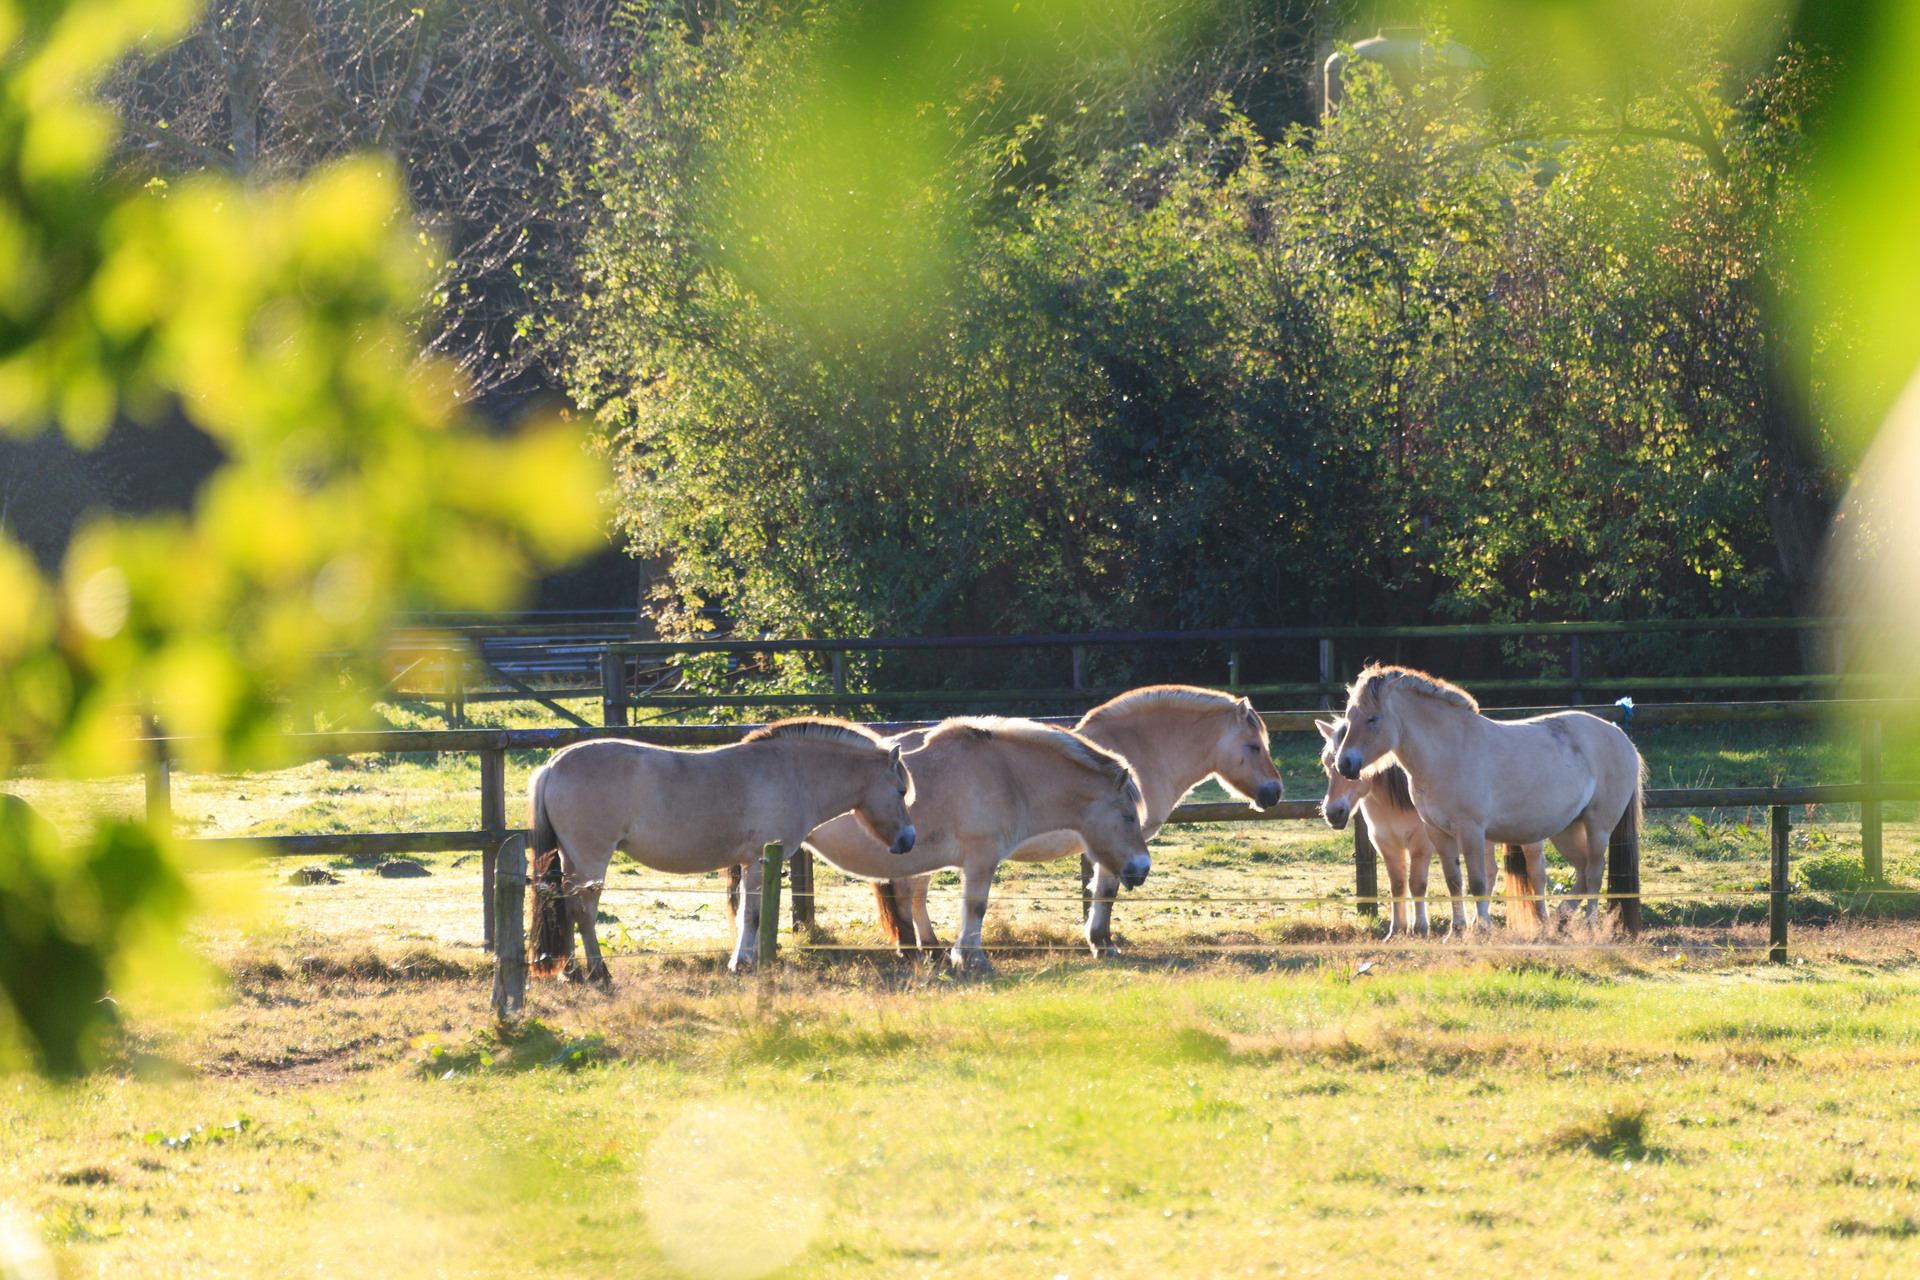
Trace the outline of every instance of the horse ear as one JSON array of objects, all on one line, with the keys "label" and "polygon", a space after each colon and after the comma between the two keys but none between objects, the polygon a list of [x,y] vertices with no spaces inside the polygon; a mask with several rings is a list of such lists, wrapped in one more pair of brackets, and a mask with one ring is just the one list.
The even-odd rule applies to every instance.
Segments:
[{"label": "horse ear", "polygon": [[901,761],[901,748],[896,744],[889,749],[889,763],[890,767],[899,765]]},{"label": "horse ear", "polygon": [[1329,721],[1315,720],[1315,726],[1319,731],[1324,741],[1332,742],[1338,731],[1338,721]]}]

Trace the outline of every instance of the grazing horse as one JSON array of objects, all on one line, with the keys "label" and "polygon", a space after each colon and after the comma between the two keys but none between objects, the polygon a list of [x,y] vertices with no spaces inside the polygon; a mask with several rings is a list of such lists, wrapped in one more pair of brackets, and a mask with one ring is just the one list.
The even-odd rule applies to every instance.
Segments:
[{"label": "grazing horse", "polygon": [[[1424,936],[1430,932],[1426,899],[1429,869],[1437,847],[1452,903],[1453,931],[1457,937],[1467,928],[1458,851],[1449,839],[1436,840],[1412,802],[1407,773],[1396,764],[1378,764],[1355,781],[1341,777],[1334,763],[1335,748],[1346,727],[1344,721],[1315,721],[1325,743],[1321,760],[1328,782],[1321,808],[1325,821],[1336,830],[1343,829],[1356,806],[1365,820],[1370,839],[1386,864],[1393,907],[1387,937],[1409,930],[1408,901],[1413,905],[1412,931]],[[1507,847],[1509,925],[1523,924],[1536,931],[1544,920],[1542,902],[1533,886],[1545,884],[1543,843]],[[1485,845],[1486,875],[1491,882],[1495,846],[1490,842]]]},{"label": "grazing horse", "polygon": [[909,854],[891,859],[860,826],[842,817],[815,831],[806,843],[820,856],[848,874],[875,880],[924,876],[954,866],[962,873],[964,908],[961,930],[949,957],[956,966],[992,971],[980,941],[990,886],[998,866],[1028,841],[1051,832],[1071,832],[1106,872],[1132,889],[1144,881],[1152,868],[1142,824],[1145,809],[1139,786],[1126,760],[1067,730],[1020,719],[960,718],[944,721],[903,757],[917,780],[910,814],[921,839]]},{"label": "grazing horse", "polygon": [[[1563,711],[1520,721],[1495,721],[1482,716],[1472,696],[1443,680],[1404,667],[1375,665],[1363,670],[1350,690],[1344,729],[1334,749],[1334,763],[1341,777],[1355,781],[1384,756],[1392,755],[1408,774],[1411,799],[1424,820],[1451,839],[1465,866],[1471,895],[1479,901],[1478,923],[1490,923],[1486,872],[1480,857],[1485,841],[1524,845],[1550,838],[1575,871],[1574,897],[1585,896],[1591,922],[1602,887],[1609,841],[1621,823],[1637,834],[1641,814],[1643,764],[1630,739],[1617,726],[1582,711]],[[1537,893],[1544,884],[1544,866],[1529,872],[1541,876],[1528,891]],[[1628,913],[1623,923],[1635,929],[1638,916]]]},{"label": "grazing horse", "polygon": [[[1285,789],[1271,758],[1267,730],[1248,700],[1192,686],[1158,685],[1127,691],[1084,714],[1074,732],[1126,760],[1138,779],[1146,804],[1145,836],[1150,839],[1190,788],[1212,776],[1258,809],[1268,809],[1280,799]],[[940,947],[926,904],[930,877],[901,878],[874,885],[883,931],[898,946],[916,938],[920,948]],[[1109,929],[1118,880],[1097,864],[1084,936],[1096,956],[1116,953]],[[1058,831],[1025,842],[1011,854],[1012,861],[1043,862],[1082,854],[1083,842],[1071,831]]]},{"label": "grazing horse", "polygon": [[617,739],[590,740],[565,748],[534,774],[529,784],[531,845],[537,867],[547,854],[557,885],[543,885],[535,896],[534,960],[536,972],[550,973],[571,959],[573,925],[580,927],[591,981],[609,978],[597,942],[594,922],[607,868],[616,849],[650,868],[676,874],[699,874],[744,864],[745,898],[730,969],[750,968],[756,961],[762,846],[776,842],[795,850],[816,826],[843,815],[890,856],[912,850],[917,836],[908,811],[913,781],[900,751],[861,726],[826,717],[801,717],[766,725],[734,745],[706,751],[675,751]]}]

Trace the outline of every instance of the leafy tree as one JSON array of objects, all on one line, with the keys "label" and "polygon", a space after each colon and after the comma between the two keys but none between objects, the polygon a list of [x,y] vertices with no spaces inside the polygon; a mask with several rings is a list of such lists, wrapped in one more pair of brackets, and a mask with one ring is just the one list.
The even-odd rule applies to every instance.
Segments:
[{"label": "leafy tree", "polygon": [[[81,444],[97,438],[117,413],[151,419],[179,411],[217,440],[230,461],[203,487],[190,517],[104,520],[81,532],[52,580],[9,541],[0,550],[0,764],[76,774],[127,771],[141,764],[140,719],[155,718],[183,742],[188,768],[230,768],[271,759],[282,729],[355,711],[354,677],[372,677],[395,607],[491,607],[510,599],[531,567],[571,555],[598,537],[594,471],[569,432],[547,429],[498,440],[473,431],[454,408],[457,375],[441,363],[416,361],[409,344],[428,271],[396,183],[377,160],[344,161],[292,186],[250,186],[211,176],[135,192],[106,179],[115,130],[91,98],[97,81],[123,54],[181,31],[191,11],[155,0],[1,6],[10,45],[0,75],[0,214],[10,249],[0,261],[0,425],[15,435],[56,427]],[[10,801],[0,833],[0,1055],[66,1073],[95,1060],[111,1006],[97,1003],[103,981],[123,982],[167,948],[190,901],[165,833],[107,818],[68,850]]]}]

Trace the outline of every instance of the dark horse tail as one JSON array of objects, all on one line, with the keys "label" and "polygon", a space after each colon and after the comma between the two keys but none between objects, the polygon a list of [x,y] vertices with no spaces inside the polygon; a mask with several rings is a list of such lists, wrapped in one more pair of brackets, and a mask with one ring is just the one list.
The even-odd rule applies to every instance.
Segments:
[{"label": "dark horse tail", "polygon": [[1545,924],[1544,885],[1533,883],[1525,848],[1521,845],[1508,844],[1504,846],[1504,864],[1507,880],[1509,927],[1520,927],[1530,932],[1538,932]]},{"label": "dark horse tail", "polygon": [[543,798],[547,774],[544,767],[535,774],[530,790],[530,855],[533,892],[530,907],[533,918],[528,932],[530,973],[539,976],[553,976],[563,971],[573,958],[574,926],[567,909],[560,846]]},{"label": "dark horse tail", "polygon": [[912,879],[891,879],[873,882],[880,926],[885,937],[898,951],[918,946],[917,933],[911,911]]}]

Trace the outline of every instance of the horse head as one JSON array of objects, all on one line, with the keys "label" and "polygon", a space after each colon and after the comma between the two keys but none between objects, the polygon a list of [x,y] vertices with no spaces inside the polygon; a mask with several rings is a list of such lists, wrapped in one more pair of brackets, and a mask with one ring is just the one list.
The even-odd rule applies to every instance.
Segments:
[{"label": "horse head", "polygon": [[1113,785],[1097,794],[1083,812],[1079,832],[1092,858],[1130,889],[1139,887],[1151,872],[1151,860],[1143,825],[1146,815],[1144,800],[1130,768],[1123,768],[1114,775]]},{"label": "horse head", "polygon": [[1354,808],[1372,790],[1372,778],[1364,776],[1356,779],[1348,779],[1342,776],[1336,764],[1340,741],[1346,729],[1345,720],[1318,721],[1314,722],[1324,741],[1321,763],[1329,784],[1321,806],[1324,820],[1336,830],[1344,829]]},{"label": "horse head", "polygon": [[1284,795],[1284,784],[1272,760],[1267,730],[1248,699],[1242,698],[1233,707],[1214,751],[1213,772],[1227,788],[1261,810],[1272,808]]},{"label": "horse head", "polygon": [[894,743],[885,753],[883,767],[876,769],[861,792],[854,809],[855,817],[866,831],[896,855],[907,853],[915,846],[916,834],[908,809],[913,797],[913,785],[909,771],[903,760],[900,744]]},{"label": "horse head", "polygon": [[1345,728],[1338,738],[1334,758],[1335,769],[1347,781],[1358,781],[1368,766],[1393,751],[1397,745],[1398,721],[1392,703],[1394,690],[1404,673],[1397,668],[1368,668],[1351,688],[1349,700],[1343,716]]}]

